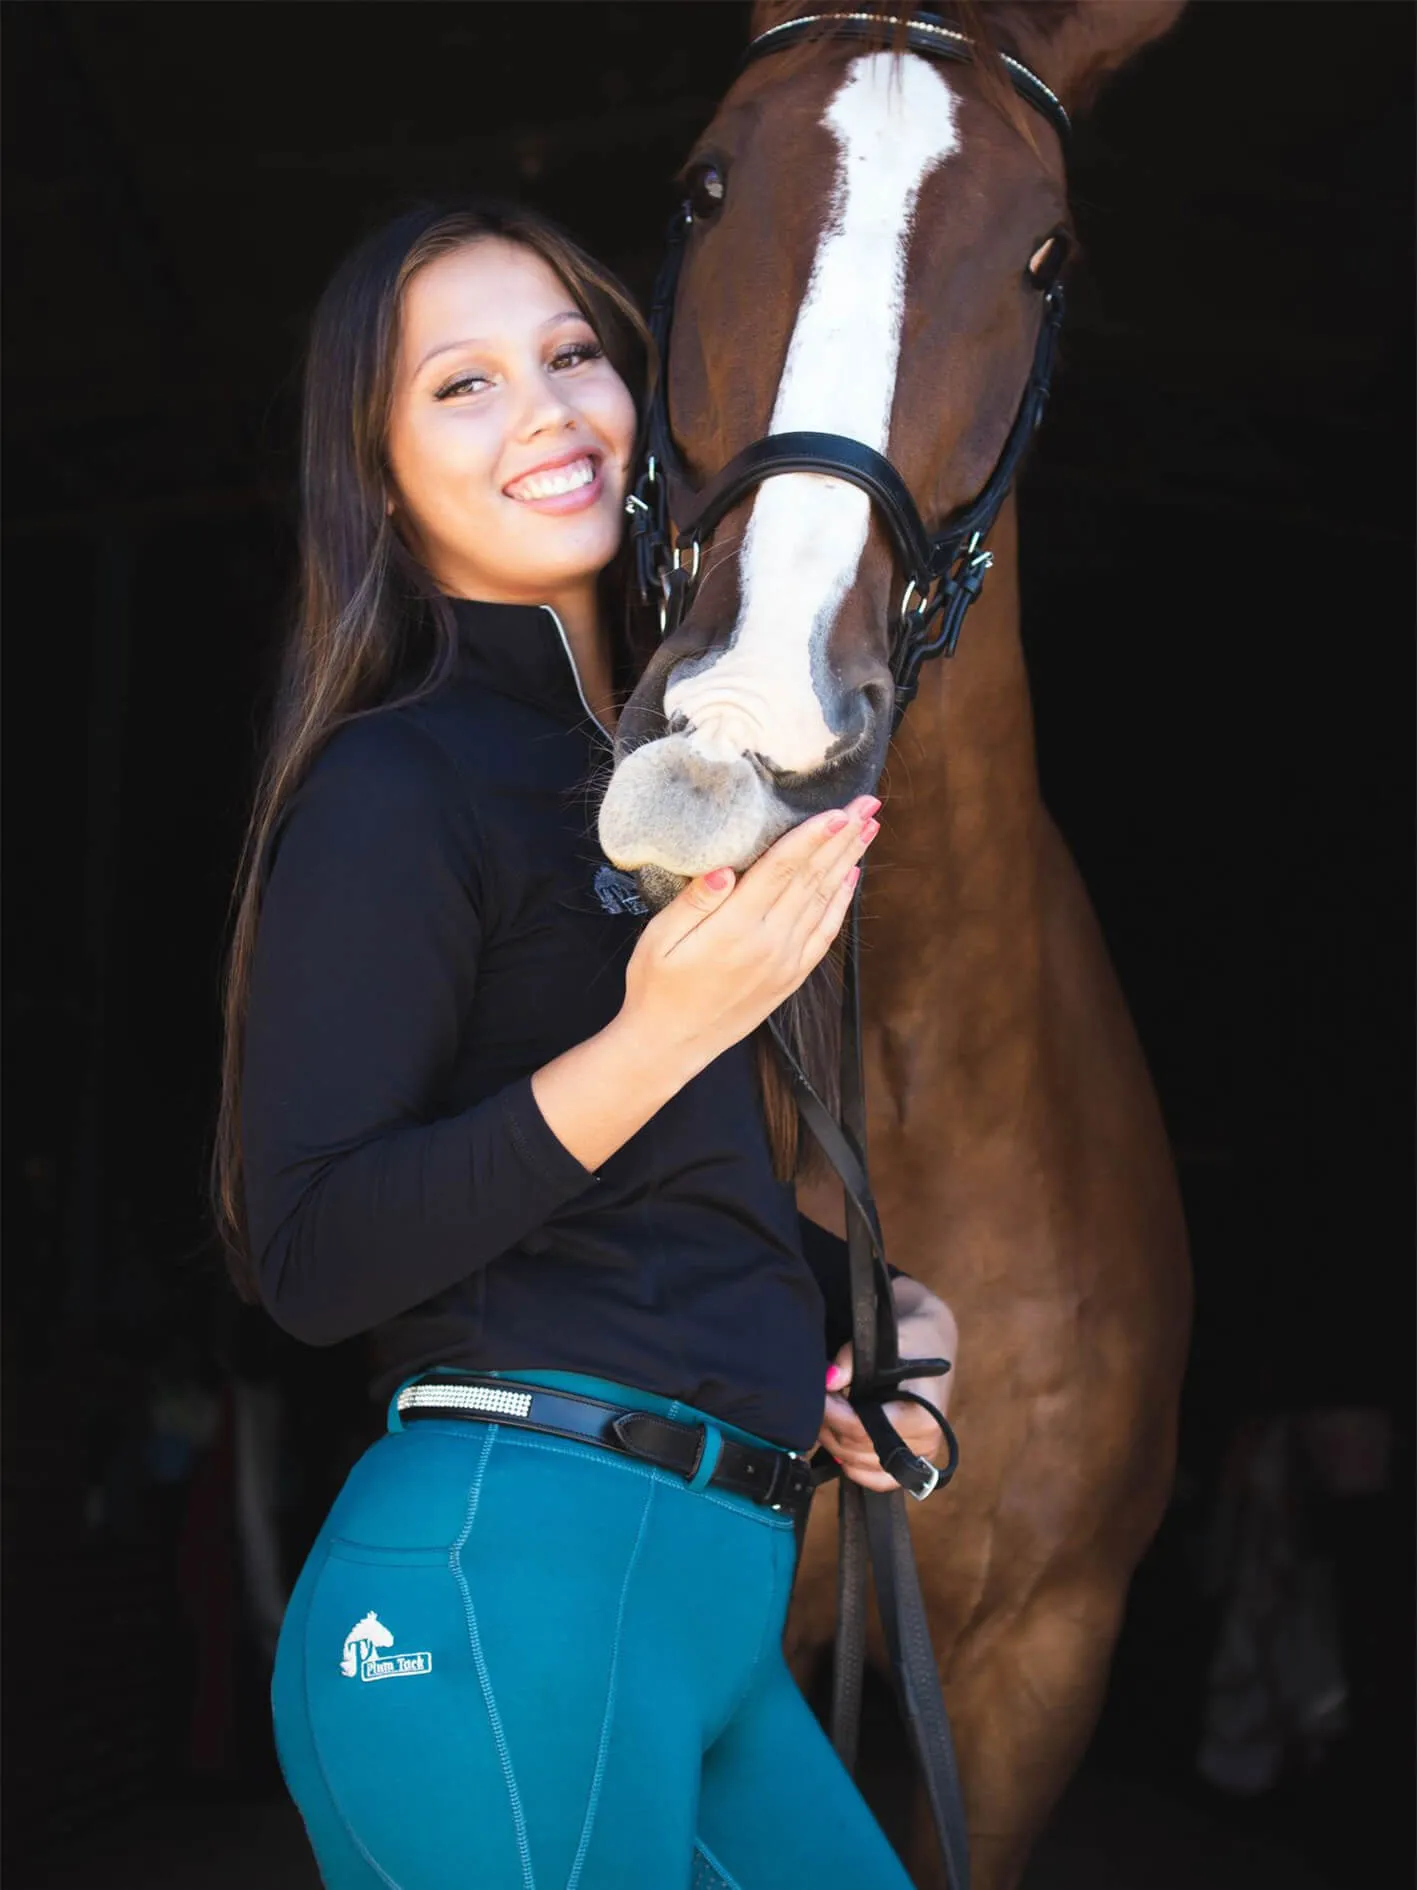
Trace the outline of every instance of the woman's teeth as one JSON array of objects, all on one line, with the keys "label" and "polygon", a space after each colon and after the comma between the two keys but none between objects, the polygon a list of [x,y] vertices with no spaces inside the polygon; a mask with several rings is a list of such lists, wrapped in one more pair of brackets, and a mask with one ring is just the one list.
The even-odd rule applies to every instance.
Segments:
[{"label": "woman's teeth", "polygon": [[595,462],[587,457],[555,469],[534,473],[512,483],[505,489],[509,497],[519,500],[534,500],[560,496],[589,484],[595,476]]}]

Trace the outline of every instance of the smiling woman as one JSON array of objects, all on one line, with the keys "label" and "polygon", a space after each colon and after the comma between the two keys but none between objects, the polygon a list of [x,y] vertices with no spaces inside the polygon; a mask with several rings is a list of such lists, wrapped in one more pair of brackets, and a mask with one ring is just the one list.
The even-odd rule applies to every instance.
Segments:
[{"label": "smiling woman", "polygon": [[[637,417],[633,399],[584,309],[567,305],[566,285],[545,257],[518,241],[490,235],[444,254],[417,271],[406,287],[387,435],[391,494],[386,504],[403,538],[447,594],[502,603],[552,603],[566,628],[589,699],[603,723],[613,719],[608,653],[596,636],[596,579],[618,550]],[[482,333],[464,332],[475,311]]]},{"label": "smiling woman", "polygon": [[[377,235],[340,270],[316,313],[306,380],[302,538],[304,590],[248,844],[231,959],[217,1199],[238,1285],[292,1335],[312,1345],[362,1337],[388,1430],[353,1469],[302,1569],[282,1627],[272,1689],[277,1750],[328,1885],[430,1890],[455,1875],[497,1890],[701,1883],[808,1884],[838,1869],[861,1890],[905,1890],[903,1873],[789,1675],[780,1651],[808,1453],[820,1442],[857,1482],[894,1488],[844,1395],[852,1367],[844,1249],[799,1219],[793,1189],[773,1169],[752,1038],[822,959],[840,927],[881,803],[868,793],[798,823],[740,877],[718,857],[655,917],[595,841],[593,790],[636,667],[601,605],[621,547],[646,337],[624,292],[562,236],[522,211],[418,212]],[[948,1309],[903,1277],[896,1283],[903,1347],[922,1360],[955,1350]],[[940,1450],[941,1428],[916,1404],[888,1406],[912,1450]],[[821,1814],[784,1835],[777,1776],[786,1769]]]}]

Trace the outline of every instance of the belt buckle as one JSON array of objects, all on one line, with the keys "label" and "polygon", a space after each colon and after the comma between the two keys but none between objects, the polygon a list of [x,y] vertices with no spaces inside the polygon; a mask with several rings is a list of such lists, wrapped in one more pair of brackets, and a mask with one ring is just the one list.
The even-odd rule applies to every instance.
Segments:
[{"label": "belt buckle", "polygon": [[811,1484],[810,1472],[806,1469],[806,1459],[801,1453],[790,1451],[782,1453],[776,1465],[765,1506],[780,1513],[795,1505]]}]

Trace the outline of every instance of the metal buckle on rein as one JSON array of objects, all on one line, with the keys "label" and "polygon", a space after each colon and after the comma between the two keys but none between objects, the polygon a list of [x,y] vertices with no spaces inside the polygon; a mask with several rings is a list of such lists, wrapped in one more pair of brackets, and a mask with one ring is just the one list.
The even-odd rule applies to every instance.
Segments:
[{"label": "metal buckle on rein", "polygon": [[904,1486],[908,1494],[918,1501],[923,1501],[933,1492],[940,1482],[941,1472],[939,1467],[927,1459],[921,1458],[917,1460],[926,1465],[929,1472],[928,1480],[919,1488],[914,1488],[908,1485]]}]

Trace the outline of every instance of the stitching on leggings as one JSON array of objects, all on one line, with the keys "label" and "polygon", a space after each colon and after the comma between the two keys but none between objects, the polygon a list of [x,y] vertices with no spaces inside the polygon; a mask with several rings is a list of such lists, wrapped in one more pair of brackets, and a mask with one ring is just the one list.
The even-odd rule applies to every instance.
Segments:
[{"label": "stitching on leggings", "polygon": [[[388,1890],[401,1890],[400,1885],[375,1859],[352,1826],[329,1778],[314,1730],[314,1722],[309,1695],[309,1676],[307,1654],[309,1611],[307,1606],[305,1621],[302,1625],[299,1655],[301,1666],[301,1688],[311,1749],[327,1796],[351,1843]],[[326,1566],[330,1557],[326,1549]]]},{"label": "stitching on leggings", "polygon": [[449,1565],[462,1595],[470,1646],[505,1781],[522,1868],[523,1890],[536,1890],[524,1812],[515,1778],[508,1744],[495,1700],[470,1590],[461,1562],[461,1555],[472,1531],[488,1460],[500,1427],[491,1424],[472,1483],[465,1520],[461,1532],[449,1551]]},{"label": "stitching on leggings", "polygon": [[652,1482],[647,1492],[636,1538],[628,1560],[617,1607],[607,1684],[606,1701],[595,1766],[576,1855],[566,1885],[566,1890],[576,1890],[586,1859],[602,1788],[609,1740],[614,1713],[625,1609],[630,1583],[641,1552],[656,1491]]},{"label": "stitching on leggings", "polygon": [[713,1886],[713,1890],[742,1890],[741,1884],[727,1869],[701,1838],[695,1840],[694,1848],[722,1882],[718,1885]]},{"label": "stitching on leggings", "polygon": [[742,1709],[749,1696],[763,1661],[769,1638],[768,1632],[776,1613],[774,1598],[776,1587],[776,1557],[774,1556],[768,1575],[768,1604],[765,1609],[755,1656],[741,1689],[723,1723],[725,1729]]},{"label": "stitching on leggings", "polygon": [[[696,1492],[690,1491],[681,1479],[671,1473],[641,1466],[612,1453],[606,1453],[608,1466],[622,1473],[644,1478],[659,1486],[680,1491],[698,1501],[706,1501],[756,1525],[767,1527],[775,1533],[784,1533],[792,1528],[790,1520],[780,1520],[768,1513],[759,1514],[718,1497],[706,1490]],[[535,1441],[504,1431],[501,1441],[504,1447],[526,1448],[564,1456],[580,1462],[589,1461],[577,1452],[540,1439]]]}]

